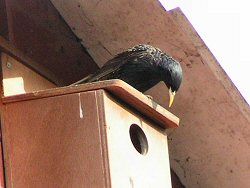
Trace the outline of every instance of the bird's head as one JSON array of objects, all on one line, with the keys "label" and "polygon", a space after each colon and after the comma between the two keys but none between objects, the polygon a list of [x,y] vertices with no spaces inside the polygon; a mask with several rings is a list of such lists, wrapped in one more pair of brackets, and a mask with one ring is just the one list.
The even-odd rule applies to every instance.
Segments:
[{"label": "bird's head", "polygon": [[169,90],[169,96],[170,98],[169,103],[169,107],[171,107],[172,103],[173,103],[174,97],[180,86],[182,81],[182,69],[180,63],[173,59],[174,58],[167,56],[169,55],[163,54],[166,55],[162,57],[162,60],[159,66],[161,73],[162,80],[165,83]]}]

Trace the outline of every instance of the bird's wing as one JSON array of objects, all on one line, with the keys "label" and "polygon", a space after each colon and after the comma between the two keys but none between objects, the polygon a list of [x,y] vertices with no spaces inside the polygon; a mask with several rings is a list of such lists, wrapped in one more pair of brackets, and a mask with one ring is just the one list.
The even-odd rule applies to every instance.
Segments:
[{"label": "bird's wing", "polygon": [[[148,54],[147,50],[143,49],[138,49],[140,50],[133,51],[129,51],[123,52],[117,55],[106,63],[105,62],[104,66],[86,80],[84,81],[87,82],[91,82],[95,81],[108,79],[112,78],[112,75],[116,75],[116,72],[120,70],[123,65],[127,63],[139,61],[142,63],[147,63],[152,61],[152,56],[149,54]],[[118,77],[115,78],[119,79]]]}]

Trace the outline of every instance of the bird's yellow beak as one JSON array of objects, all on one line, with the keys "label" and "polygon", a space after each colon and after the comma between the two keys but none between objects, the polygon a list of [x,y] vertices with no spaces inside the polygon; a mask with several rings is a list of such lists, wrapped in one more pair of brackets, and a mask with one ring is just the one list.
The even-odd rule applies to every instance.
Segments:
[{"label": "bird's yellow beak", "polygon": [[169,91],[169,95],[170,99],[169,104],[169,109],[171,107],[174,100],[175,92],[176,91],[173,92],[170,86]]}]

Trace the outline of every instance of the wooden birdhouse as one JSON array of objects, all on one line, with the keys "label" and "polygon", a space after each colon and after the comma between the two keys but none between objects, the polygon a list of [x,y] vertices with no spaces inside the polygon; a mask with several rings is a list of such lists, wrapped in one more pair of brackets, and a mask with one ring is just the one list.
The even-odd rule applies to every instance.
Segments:
[{"label": "wooden birdhouse", "polygon": [[52,89],[6,97],[3,100],[2,128],[5,174],[7,188],[12,188],[16,187],[21,188],[31,187],[36,188],[67,188],[71,187],[94,188],[170,188],[171,184],[167,137],[164,133],[164,129],[177,127],[179,122],[178,118],[144,95],[120,80],[111,80],[96,83]]}]

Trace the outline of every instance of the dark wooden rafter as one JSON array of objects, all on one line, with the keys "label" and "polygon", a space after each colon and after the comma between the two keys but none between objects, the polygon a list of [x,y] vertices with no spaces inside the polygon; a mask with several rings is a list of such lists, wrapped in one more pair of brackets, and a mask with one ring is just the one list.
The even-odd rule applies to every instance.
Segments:
[{"label": "dark wooden rafter", "polygon": [[78,80],[95,71],[98,67],[92,58],[81,44],[81,39],[77,38],[49,0],[25,0],[21,2],[18,0],[0,0],[0,11],[4,10],[0,14],[0,27],[3,23],[5,28],[0,31],[1,38],[0,39],[0,49],[6,53],[14,57],[19,61],[57,85],[62,86],[68,85]]},{"label": "dark wooden rafter", "polygon": [[5,0],[0,0],[0,35],[7,39],[8,37],[8,30],[7,15],[5,3]]},{"label": "dark wooden rafter", "polygon": [[8,41],[2,37],[0,35],[0,50],[13,57],[17,60],[24,64],[26,66],[30,68],[50,81],[55,84],[59,86],[62,84],[62,80],[56,77],[56,75],[48,69],[43,66],[40,64],[34,61],[30,58],[25,55],[22,51],[18,49],[14,46]]}]

